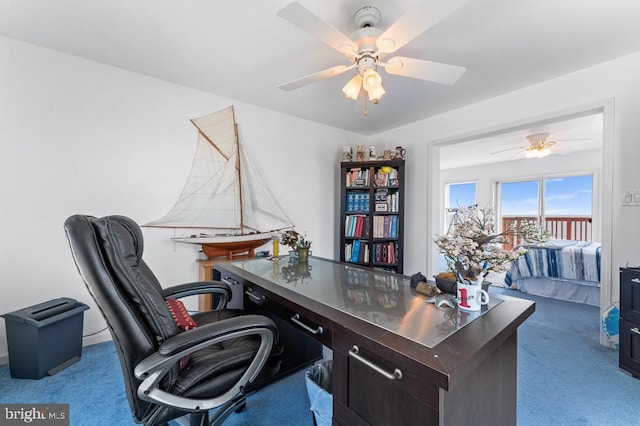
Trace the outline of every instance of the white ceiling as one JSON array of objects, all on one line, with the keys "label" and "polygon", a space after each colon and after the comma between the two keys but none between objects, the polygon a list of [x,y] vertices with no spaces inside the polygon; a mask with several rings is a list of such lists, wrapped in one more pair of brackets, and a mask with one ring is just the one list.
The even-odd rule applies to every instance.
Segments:
[{"label": "white ceiling", "polygon": [[[0,0],[0,35],[20,40],[226,97],[366,135],[373,134],[555,77],[640,50],[640,1],[629,0],[470,0],[466,5],[400,49],[396,54],[466,67],[467,71],[453,87],[381,73],[387,93],[378,105],[370,105],[368,117],[363,114],[364,105],[344,98],[340,88],[351,78],[348,73],[289,92],[278,89],[278,85],[336,65],[349,65],[344,56],[275,14],[291,0],[246,0],[236,1],[180,0]],[[373,5],[383,13],[378,26],[384,29],[396,20],[417,1],[437,3],[447,0],[299,0],[303,5],[347,35],[356,29],[352,18],[355,11],[364,5]]]},{"label": "white ceiling", "polygon": [[[547,141],[557,142],[551,149],[551,155],[565,155],[581,151],[593,151],[593,155],[602,155],[603,137],[603,113],[597,113],[584,116],[553,122],[547,122],[540,124],[523,125],[516,130],[509,130],[499,134],[469,140],[444,146],[440,150],[440,170],[451,169],[516,160],[525,159],[525,149],[529,144],[528,135],[544,132],[549,134]],[[530,159],[526,167],[533,167],[537,159]]]}]

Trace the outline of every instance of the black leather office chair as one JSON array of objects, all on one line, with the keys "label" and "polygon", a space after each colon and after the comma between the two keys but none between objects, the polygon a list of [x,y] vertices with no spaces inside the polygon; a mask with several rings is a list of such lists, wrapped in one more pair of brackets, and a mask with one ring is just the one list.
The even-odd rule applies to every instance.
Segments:
[{"label": "black leather office chair", "polygon": [[[254,380],[277,373],[279,366],[279,355],[274,348],[278,332],[274,323],[267,317],[256,315],[241,315],[243,311],[223,309],[232,293],[225,283],[212,281],[183,284],[163,290],[156,278],[142,258],[143,240],[141,230],[135,222],[123,216],[111,216],[100,218],[75,214],[65,221],[65,229],[75,263],[92,296],[105,318],[112,335],[120,360],[128,399],[135,422],[151,425],[162,424],[191,412],[190,424],[221,424],[231,413],[245,409],[246,394]],[[216,310],[193,314],[197,327],[186,331],[179,328],[166,302],[169,298],[175,299],[203,293],[216,294],[220,301]],[[209,415],[209,410],[217,407],[216,411]]]}]

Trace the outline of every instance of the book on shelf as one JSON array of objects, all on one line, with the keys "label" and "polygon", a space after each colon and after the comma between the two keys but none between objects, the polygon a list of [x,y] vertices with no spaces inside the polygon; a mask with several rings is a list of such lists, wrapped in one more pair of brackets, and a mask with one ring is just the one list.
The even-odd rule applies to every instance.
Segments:
[{"label": "book on shelf", "polygon": [[345,261],[352,263],[369,263],[370,251],[369,245],[366,241],[356,240],[355,241],[345,244]]},{"label": "book on shelf", "polygon": [[399,196],[397,190],[391,193],[386,189],[377,189],[374,196],[375,206],[375,211],[380,212],[398,212],[398,198]]},{"label": "book on shelf", "polygon": [[369,229],[370,217],[367,215],[347,215],[345,219],[345,237],[351,237],[360,238],[369,236]]},{"label": "book on shelf", "polygon": [[351,260],[352,263],[357,263],[358,258],[360,249],[360,240],[357,240],[353,242],[353,246]]},{"label": "book on shelf", "polygon": [[346,209],[347,213],[360,212],[369,212],[370,197],[368,192],[347,192],[346,197]]},{"label": "book on shelf", "polygon": [[392,167],[390,173],[383,173],[382,169],[378,169],[375,174],[374,179],[375,186],[380,187],[399,186],[398,175],[398,170]]},{"label": "book on shelf", "polygon": [[353,168],[347,171],[346,178],[346,187],[369,187],[369,169]]},{"label": "book on shelf", "polygon": [[398,216],[396,215],[391,216],[391,218],[392,223],[391,224],[390,238],[397,238],[398,236],[398,229],[397,231],[398,225]]},{"label": "book on shelf", "polygon": [[395,242],[385,242],[383,243],[375,243],[373,246],[374,258],[376,263],[384,263],[393,264],[397,263],[397,252],[398,244]]},{"label": "book on shelf", "polygon": [[373,221],[373,238],[397,238],[398,232],[398,219],[397,215],[386,215],[382,216],[374,216]]}]

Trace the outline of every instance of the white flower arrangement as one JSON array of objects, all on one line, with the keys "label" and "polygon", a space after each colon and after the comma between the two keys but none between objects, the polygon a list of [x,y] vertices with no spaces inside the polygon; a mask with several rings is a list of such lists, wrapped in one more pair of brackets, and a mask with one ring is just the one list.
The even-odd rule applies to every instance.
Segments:
[{"label": "white flower arrangement", "polygon": [[509,250],[504,249],[502,244],[509,241],[505,238],[510,235],[516,235],[528,241],[544,242],[548,237],[548,232],[540,230],[539,226],[535,223],[524,222],[518,227],[513,227],[496,234],[493,210],[489,208],[479,208],[475,206],[458,208],[458,214],[461,219],[461,223],[457,224],[450,233],[434,237],[434,241],[444,256],[451,271],[455,274],[458,281],[468,280],[472,281],[481,280],[491,271],[502,272],[507,270],[512,262],[526,253],[527,249],[520,247]]}]

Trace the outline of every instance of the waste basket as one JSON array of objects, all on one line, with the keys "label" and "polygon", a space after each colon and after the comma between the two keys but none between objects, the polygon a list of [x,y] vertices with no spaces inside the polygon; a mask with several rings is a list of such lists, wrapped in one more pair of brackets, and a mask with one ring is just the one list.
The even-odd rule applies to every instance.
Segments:
[{"label": "waste basket", "polygon": [[89,306],[69,298],[59,298],[2,315],[5,321],[11,378],[39,379],[47,375],[53,375],[80,359],[82,347],[83,313]]},{"label": "waste basket", "polygon": [[332,360],[327,360],[319,363],[312,366],[309,370],[305,372],[305,380],[314,420],[314,424],[321,426],[330,426],[332,423],[333,406],[332,385]]}]

